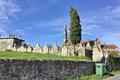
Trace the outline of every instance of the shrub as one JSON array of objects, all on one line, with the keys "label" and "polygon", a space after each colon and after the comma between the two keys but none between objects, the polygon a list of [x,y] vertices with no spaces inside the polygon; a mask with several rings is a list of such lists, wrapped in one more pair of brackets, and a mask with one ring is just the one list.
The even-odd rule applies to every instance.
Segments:
[{"label": "shrub", "polygon": [[108,71],[117,70],[118,70],[117,67],[119,64],[120,66],[120,55],[116,52],[111,52],[108,58],[108,61],[107,66],[106,66]]},{"label": "shrub", "polygon": [[116,52],[111,52],[108,58],[109,62],[111,62],[112,66],[113,66],[117,65],[120,59],[120,57],[118,53]]}]

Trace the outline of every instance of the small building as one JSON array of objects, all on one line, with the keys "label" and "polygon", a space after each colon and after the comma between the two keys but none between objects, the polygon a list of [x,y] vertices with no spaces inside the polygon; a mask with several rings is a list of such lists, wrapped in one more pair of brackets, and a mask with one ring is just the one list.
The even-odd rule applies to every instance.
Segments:
[{"label": "small building", "polygon": [[37,43],[33,49],[33,53],[42,53],[43,51],[43,50],[39,43]]},{"label": "small building", "polygon": [[11,50],[13,50],[11,49],[15,47],[18,48],[22,45],[22,43],[25,41],[16,37],[12,37],[8,36],[10,37],[1,37],[0,40],[0,51]]},{"label": "small building", "polygon": [[43,53],[50,53],[51,51],[52,46],[50,45],[45,45],[43,48]]},{"label": "small building", "polygon": [[27,52],[32,52],[33,48],[30,44],[27,46]]},{"label": "small building", "polygon": [[[59,48],[56,42],[55,42],[52,48],[51,47],[51,52],[49,53],[54,54],[58,54],[59,52]],[[60,54],[59,53],[59,55],[60,55]]]},{"label": "small building", "polygon": [[109,52],[116,51],[117,51],[117,46],[113,44],[112,45],[108,45],[104,44],[103,46],[102,44],[102,48],[107,51]]},{"label": "small building", "polygon": [[70,40],[67,39],[67,25],[65,25],[64,28],[64,33],[63,42],[61,55],[64,56],[85,56],[89,58],[94,61],[100,61],[103,57],[103,53],[101,48],[101,44],[99,39],[93,40],[86,40],[88,41],[82,40],[76,44],[72,44]]},{"label": "small building", "polygon": [[101,46],[105,56],[108,57],[109,56],[111,52],[116,51],[117,51],[117,47],[118,48],[115,44],[109,45],[104,44],[102,45]]},{"label": "small building", "polygon": [[24,42],[17,50],[19,52],[27,52],[27,46]]}]

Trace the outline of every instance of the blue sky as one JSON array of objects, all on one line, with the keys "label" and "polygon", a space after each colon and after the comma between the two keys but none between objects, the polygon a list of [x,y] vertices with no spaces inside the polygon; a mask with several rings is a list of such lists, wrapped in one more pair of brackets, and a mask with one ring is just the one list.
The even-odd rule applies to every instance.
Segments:
[{"label": "blue sky", "polygon": [[120,0],[0,0],[0,34],[3,36],[7,35],[11,33],[17,34],[21,36],[22,36],[22,38],[26,40],[27,43],[34,45],[39,41],[41,45],[49,44],[53,44],[55,41],[60,45],[62,44],[64,23],[66,22],[69,30],[69,21],[70,23],[69,17],[69,13],[70,7],[71,5],[75,7],[77,10],[80,16],[82,27],[82,39],[85,40],[89,40],[93,39],[98,38],[100,39],[102,43],[112,44],[120,45]]}]

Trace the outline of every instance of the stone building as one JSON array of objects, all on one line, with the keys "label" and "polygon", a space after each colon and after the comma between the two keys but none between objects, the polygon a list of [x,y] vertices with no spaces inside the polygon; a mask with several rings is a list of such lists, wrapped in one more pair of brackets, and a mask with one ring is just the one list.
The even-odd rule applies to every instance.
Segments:
[{"label": "stone building", "polygon": [[117,51],[117,46],[115,44],[109,45],[104,44],[102,45],[101,46],[105,56],[108,57],[109,56],[111,52],[116,51]]},{"label": "stone building", "polygon": [[22,43],[25,41],[14,36],[10,36],[10,35],[7,37],[1,37],[0,40],[0,51],[11,50],[14,48],[15,52],[17,47],[18,49],[22,44]]},{"label": "stone building", "polygon": [[46,45],[43,47],[40,46],[38,42],[35,47],[34,47],[32,52],[35,53],[47,53],[45,54],[49,53],[47,54],[53,54],[60,55],[61,51],[61,48],[57,45],[56,41],[55,44],[53,46],[49,45]]},{"label": "stone building", "polygon": [[32,52],[32,46],[25,43],[25,40],[23,40],[19,38],[14,35],[10,35],[7,37],[1,37],[0,40],[0,51],[8,51],[6,50],[12,51],[25,52]]},{"label": "stone building", "polygon": [[17,49],[18,52],[27,52],[27,44],[26,43],[22,43],[22,45],[18,48]]},{"label": "stone building", "polygon": [[29,44],[27,47],[27,51],[26,49],[27,52],[32,52],[33,51],[33,47]]},{"label": "stone building", "polygon": [[34,48],[30,45],[29,46],[26,42],[25,44],[25,41],[14,36],[10,36],[5,38],[0,38],[0,51],[4,51],[8,50],[22,52],[27,52],[40,53],[53,54],[63,56],[85,56],[89,58],[94,61],[101,61],[103,57],[105,57],[109,55],[109,52],[113,51],[117,51],[117,46],[115,45],[101,45],[101,43],[99,39],[93,40],[82,40],[76,44],[72,44],[70,41],[70,40],[67,39],[67,26],[65,23],[64,28],[64,35],[63,40],[62,47],[59,47],[55,41],[55,44],[53,46],[47,45],[46,45],[43,47],[40,46],[39,43],[36,44]]},{"label": "stone building", "polygon": [[80,43],[79,45],[78,43],[77,49],[78,55],[81,56],[85,56],[85,47],[82,46],[82,43]]},{"label": "stone building", "polygon": [[50,45],[45,45],[43,48],[43,53],[51,53],[51,50],[52,46]]},{"label": "stone building", "polygon": [[59,48],[60,49],[57,44],[56,41],[51,49],[51,52],[49,53],[54,54],[59,54],[60,56],[59,52]]},{"label": "stone building", "polygon": [[43,50],[39,43],[37,43],[33,49],[33,51],[31,52],[38,53],[42,53],[43,51]]},{"label": "stone building", "polygon": [[102,45],[101,45],[103,49],[107,51],[108,52],[117,51],[117,46],[115,44],[109,45],[104,44]]},{"label": "stone building", "polygon": [[103,52],[100,44],[96,42],[94,42],[94,44],[92,52],[92,60],[95,61],[101,61],[104,56],[104,53]]},{"label": "stone building", "polygon": [[103,57],[104,55],[102,49],[101,44],[99,40],[100,39],[92,40],[84,41],[82,40],[78,43],[74,45],[67,39],[67,25],[65,25],[64,28],[64,33],[63,44],[61,54],[63,56],[86,56],[93,60],[94,61],[100,61]]}]

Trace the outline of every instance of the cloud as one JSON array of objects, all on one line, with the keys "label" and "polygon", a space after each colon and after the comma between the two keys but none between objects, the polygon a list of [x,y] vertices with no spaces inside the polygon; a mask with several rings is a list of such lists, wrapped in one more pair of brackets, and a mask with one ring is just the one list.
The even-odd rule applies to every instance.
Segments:
[{"label": "cloud", "polygon": [[57,31],[55,30],[60,30],[64,28],[64,24],[65,22],[64,18],[59,18],[55,19],[43,22],[42,21],[34,22],[36,23],[32,24],[38,28],[44,28],[42,27],[46,28],[50,28],[52,30]]},{"label": "cloud", "polygon": [[0,33],[4,34],[5,36],[7,34],[6,31],[5,31],[1,29],[0,28]]},{"label": "cloud", "polygon": [[93,24],[85,23],[81,26],[83,26],[82,30],[82,34],[85,34],[90,36],[94,36],[95,38],[100,36],[102,31],[103,31],[102,27],[100,25],[92,23]]},{"label": "cloud", "polygon": [[65,21],[64,18],[55,18],[57,19],[53,19],[43,22],[45,21],[40,21],[33,23],[34,26],[42,32],[40,32],[41,34],[40,38],[44,40],[44,42],[47,42],[47,40],[58,40],[59,38],[60,43],[63,36],[64,26]]},{"label": "cloud", "polygon": [[[32,1],[28,0],[25,0],[25,4],[26,3],[30,5],[26,6],[26,8],[24,8],[25,13],[27,13],[32,14],[37,13],[50,7],[58,2],[60,0],[30,0]],[[34,6],[33,7],[33,5],[34,5]]]},{"label": "cloud", "polygon": [[120,24],[120,0],[117,0],[118,3],[115,5],[108,5],[102,8],[96,10],[92,12],[90,12],[92,13],[88,16],[83,17],[83,20],[82,21],[84,29],[83,28],[83,33],[86,34],[91,35],[89,36],[95,35],[95,36],[100,38],[102,41],[103,42],[111,44],[115,44],[119,46],[120,48],[120,35],[119,30],[120,32],[120,26],[119,28]]},{"label": "cloud", "polygon": [[13,32],[13,33],[18,35],[21,36],[25,35],[24,32],[24,30],[18,29]]},{"label": "cloud", "polygon": [[[0,32],[1,34],[6,33],[7,33],[6,29],[8,29],[8,24],[11,23],[12,19],[15,18],[16,18],[16,13],[20,11],[20,9],[18,5],[13,2],[13,0],[0,0],[0,27],[1,31]],[[10,29],[10,28],[9,27],[9,29]]]},{"label": "cloud", "polygon": [[96,37],[94,34],[90,33],[84,31],[83,33],[82,31],[82,35],[87,35]]},{"label": "cloud", "polygon": [[35,25],[37,27],[53,27],[60,26],[64,24],[64,18],[57,18],[59,19],[55,19],[47,21],[42,22],[42,21],[40,22],[36,22]]},{"label": "cloud", "polygon": [[105,35],[101,37],[102,42],[104,42],[108,44],[116,44],[119,48],[120,50],[120,33],[114,33],[110,34],[112,33],[109,33],[105,34]]},{"label": "cloud", "polygon": [[51,39],[56,39],[63,36],[63,34],[61,33],[57,33],[59,34],[54,34],[41,36],[44,40],[45,38],[48,39],[53,38]]},{"label": "cloud", "polygon": [[[119,33],[115,33],[111,34],[112,33],[106,33],[108,34],[103,34],[105,35],[100,38],[105,41],[109,40],[108,44],[109,42],[110,44],[112,40],[115,40],[119,42],[120,44],[120,34]],[[114,42],[113,42],[111,43],[116,43]]]},{"label": "cloud", "polygon": [[83,18],[83,23],[85,23],[87,25],[91,25],[95,24],[96,25],[104,23],[107,24],[116,24],[116,23],[120,24],[119,22],[120,20],[120,14],[119,16],[120,12],[120,0],[116,0],[118,1],[118,4],[114,5],[108,5],[102,8],[96,10],[90,13],[92,13],[92,14],[88,16]]}]

